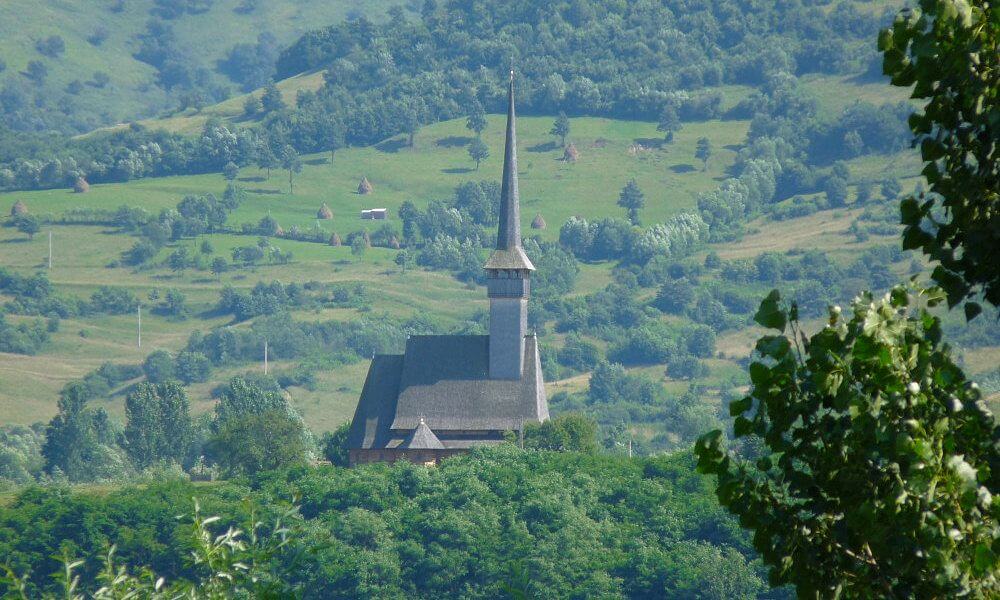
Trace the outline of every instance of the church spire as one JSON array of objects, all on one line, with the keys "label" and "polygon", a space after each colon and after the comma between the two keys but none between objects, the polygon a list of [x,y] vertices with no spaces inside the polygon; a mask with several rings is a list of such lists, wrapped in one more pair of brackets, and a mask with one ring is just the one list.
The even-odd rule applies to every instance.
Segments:
[{"label": "church spire", "polygon": [[513,67],[510,72],[508,95],[506,134],[499,212],[499,223],[496,247],[484,268],[488,270],[497,269],[512,269],[533,271],[534,267],[523,251],[521,244],[520,216],[516,140],[516,121],[514,101],[514,72]]},{"label": "church spire", "polygon": [[501,191],[501,199],[499,215],[499,228],[496,249],[505,250],[510,250],[521,245],[518,175],[516,144],[516,122],[514,100],[514,72],[512,67],[510,74],[508,94],[507,121],[505,147]]}]

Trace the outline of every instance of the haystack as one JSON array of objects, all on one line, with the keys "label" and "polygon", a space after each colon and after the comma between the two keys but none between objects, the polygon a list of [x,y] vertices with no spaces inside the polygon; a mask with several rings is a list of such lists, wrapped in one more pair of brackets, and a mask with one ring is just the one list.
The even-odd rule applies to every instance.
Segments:
[{"label": "haystack", "polygon": [[546,229],[546,223],[544,219],[540,213],[537,213],[531,223],[531,229]]},{"label": "haystack", "polygon": [[330,246],[338,247],[342,245],[342,241],[339,235],[335,232],[330,235],[329,241]]},{"label": "haystack", "polygon": [[374,190],[374,188],[370,181],[364,175],[358,187],[358,193],[361,195],[366,195],[372,193]]},{"label": "haystack", "polygon": [[17,200],[13,205],[10,211],[10,217],[17,217],[22,216],[28,214],[28,210],[26,205],[22,200]]},{"label": "haystack", "polygon": [[326,203],[323,203],[317,213],[317,218],[323,220],[328,220],[333,218],[333,214],[331,210]]},{"label": "haystack", "polygon": [[73,188],[74,193],[82,194],[88,192],[90,188],[89,183],[82,177],[78,177],[75,182]]},{"label": "haystack", "polygon": [[579,152],[573,143],[571,143],[565,147],[563,159],[566,162],[575,163],[579,158]]}]

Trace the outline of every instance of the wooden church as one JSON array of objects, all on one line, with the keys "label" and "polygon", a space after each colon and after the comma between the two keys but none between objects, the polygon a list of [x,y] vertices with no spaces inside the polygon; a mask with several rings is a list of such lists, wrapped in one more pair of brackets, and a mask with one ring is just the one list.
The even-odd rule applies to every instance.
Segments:
[{"label": "wooden church", "polygon": [[475,446],[502,443],[506,432],[521,433],[526,423],[548,420],[548,408],[536,336],[527,332],[527,303],[530,292],[530,279],[534,266],[522,249],[521,242],[513,78],[512,70],[508,93],[508,108],[497,243],[485,265],[490,312],[489,335],[446,335],[410,336],[403,355],[376,355],[372,361],[352,423],[348,440],[351,464],[404,460],[422,464],[435,464],[441,459]]}]

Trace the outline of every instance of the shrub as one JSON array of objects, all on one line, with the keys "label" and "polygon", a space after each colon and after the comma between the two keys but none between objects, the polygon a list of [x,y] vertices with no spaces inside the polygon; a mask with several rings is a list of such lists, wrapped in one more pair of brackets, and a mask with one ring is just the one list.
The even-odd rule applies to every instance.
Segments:
[{"label": "shrub", "polygon": [[157,350],[147,356],[143,364],[143,371],[149,381],[153,383],[164,383],[176,377],[176,364],[172,355],[167,350]]}]

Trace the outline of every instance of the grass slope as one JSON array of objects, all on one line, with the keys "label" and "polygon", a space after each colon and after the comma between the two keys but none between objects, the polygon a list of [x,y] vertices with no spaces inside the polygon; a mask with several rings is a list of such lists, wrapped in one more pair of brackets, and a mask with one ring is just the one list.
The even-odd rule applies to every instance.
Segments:
[{"label": "grass slope", "polygon": [[[526,228],[537,211],[551,226],[540,235],[555,240],[559,225],[572,215],[581,214],[590,218],[624,215],[616,204],[619,192],[628,180],[634,177],[647,197],[642,219],[651,223],[694,207],[697,194],[717,187],[735,158],[734,148],[746,137],[747,121],[712,121],[690,125],[676,134],[674,143],[657,148],[662,139],[654,123],[593,118],[573,119],[570,140],[580,149],[580,160],[575,164],[565,163],[553,137],[547,134],[553,119],[540,117],[520,117],[518,123],[522,215]],[[289,194],[287,173],[274,169],[269,180],[255,168],[243,169],[239,181],[250,193],[250,199],[230,219],[230,223],[255,222],[269,213],[284,227],[313,227],[318,207],[326,201],[335,215],[322,226],[342,234],[365,227],[376,229],[380,223],[359,221],[361,208],[387,207],[393,215],[405,199],[421,206],[430,200],[450,197],[455,186],[469,180],[499,179],[504,137],[502,115],[491,115],[483,138],[491,153],[478,172],[467,153],[469,134],[462,119],[426,126],[417,135],[412,149],[401,136],[367,148],[355,148],[339,152],[331,165],[329,154],[305,155],[303,172],[295,176],[294,194]],[[73,206],[112,208],[125,204],[144,207],[153,212],[174,206],[185,193],[221,192],[226,183],[220,174],[137,180],[129,183],[94,185],[84,197],[63,189],[2,194],[0,200],[20,198],[37,214],[59,214]],[[707,136],[716,150],[705,173],[694,156],[697,138]],[[358,196],[357,185],[364,175],[376,186],[373,195]],[[643,146],[633,153],[632,146]]]},{"label": "grass slope", "polygon": [[[0,84],[7,79],[25,79],[22,74],[30,60],[42,60],[50,70],[45,93],[65,97],[64,87],[72,80],[89,81],[96,70],[110,75],[110,84],[102,89],[87,85],[81,95],[68,97],[88,112],[103,115],[106,122],[115,122],[157,114],[176,104],[154,83],[156,70],[132,57],[138,46],[136,36],[144,31],[151,14],[152,0],[131,0],[122,3],[121,12],[112,11],[112,0],[6,0],[0,3],[0,55],[8,67],[0,76]],[[306,31],[337,22],[356,12],[377,20],[392,3],[385,0],[355,0],[351,2],[331,2],[324,0],[267,0],[250,13],[236,12],[243,0],[215,0],[207,13],[183,16],[169,22],[174,28],[180,47],[187,49],[206,68],[213,69],[235,44],[255,42],[259,32],[270,32],[284,45],[290,44]],[[35,41],[59,34],[64,39],[67,51],[58,58],[44,57],[35,50]],[[104,28],[109,35],[101,45],[95,46],[86,40],[99,28]]]},{"label": "grass slope", "polygon": [[[274,242],[295,255],[291,265],[270,265],[227,273],[219,281],[204,271],[171,272],[163,266],[139,271],[109,266],[135,239],[99,227],[53,226],[55,257],[50,277],[60,291],[87,296],[104,283],[127,287],[143,300],[152,289],[178,288],[186,294],[193,316],[180,322],[144,313],[143,349],[136,348],[134,316],[66,320],[40,356],[0,355],[0,422],[28,423],[52,417],[59,387],[108,360],[137,363],[155,348],[181,349],[191,332],[226,325],[228,320],[209,313],[223,284],[249,287],[262,280],[364,283],[372,293],[371,315],[430,315],[446,325],[460,322],[487,306],[484,290],[465,286],[446,274],[415,270],[404,273],[394,264],[395,251],[374,248],[357,258],[347,248],[284,240]],[[548,132],[551,118],[525,117],[518,120],[523,230],[556,240],[560,224],[574,213],[590,218],[623,215],[615,201],[626,180],[635,178],[647,197],[643,221],[650,224],[695,206],[696,194],[720,185],[735,157],[735,149],[746,135],[746,121],[688,123],[672,144],[659,147],[655,124],[591,118],[573,119],[571,139],[582,153],[577,164],[566,164]],[[361,228],[377,228],[382,224],[358,219],[361,207],[387,207],[396,226],[395,210],[406,199],[422,205],[433,199],[448,197],[455,186],[467,180],[499,179],[503,117],[492,115],[484,137],[492,155],[477,172],[465,151],[469,136],[462,119],[423,127],[411,149],[398,137],[369,148],[351,148],[338,153],[332,165],[327,154],[306,156],[304,172],[296,176],[295,194],[288,194],[286,174],[276,170],[269,179],[255,169],[243,170],[239,182],[249,190],[249,198],[230,218],[230,224],[254,222],[270,212],[284,228],[314,226],[316,209],[325,201],[334,212],[334,219],[320,224],[343,235]],[[226,184],[220,174],[140,180],[123,184],[94,185],[86,196],[55,190],[0,194],[0,209],[5,214],[16,199],[23,200],[33,213],[57,216],[73,206],[114,208],[122,204],[141,206],[152,212],[175,206],[184,194],[220,192]],[[747,257],[768,250],[820,247],[846,260],[868,245],[891,241],[881,236],[860,244],[845,232],[858,211],[846,209],[778,223],[765,218],[752,223],[744,240],[712,247],[724,257]],[[314,431],[328,430],[351,416],[368,363],[362,362],[319,373],[315,390],[292,388],[292,399]],[[25,272],[44,268],[47,246],[45,231],[30,242],[12,228],[0,227],[0,264]],[[747,330],[724,335],[718,343],[724,357],[710,360],[711,381],[726,382],[740,371],[736,361],[747,355],[757,331]],[[852,160],[851,171],[865,177],[911,175],[914,161],[902,155]],[[575,293],[584,294],[603,288],[610,280],[610,264],[584,264]],[[258,365],[214,372],[212,381],[190,388],[194,411],[210,409],[209,389],[232,375]],[[217,254],[228,257],[233,247],[255,243],[255,237],[231,235],[207,235]],[[706,135],[717,150],[704,173],[693,156],[696,139]],[[298,319],[351,319],[366,316],[354,310],[339,309],[295,314]],[[637,369],[663,380],[671,393],[684,393],[689,383],[664,379],[662,365]],[[549,383],[549,392],[586,389],[587,375]],[[375,184],[375,194],[360,197],[355,190],[362,174]],[[104,403],[112,414],[122,414],[122,390]],[[549,228],[538,232],[527,227],[536,212],[544,216]],[[178,242],[196,254],[202,238]],[[275,368],[291,367],[277,357]],[[547,343],[557,343],[560,336],[553,334]],[[161,251],[161,260],[176,244]]]}]

